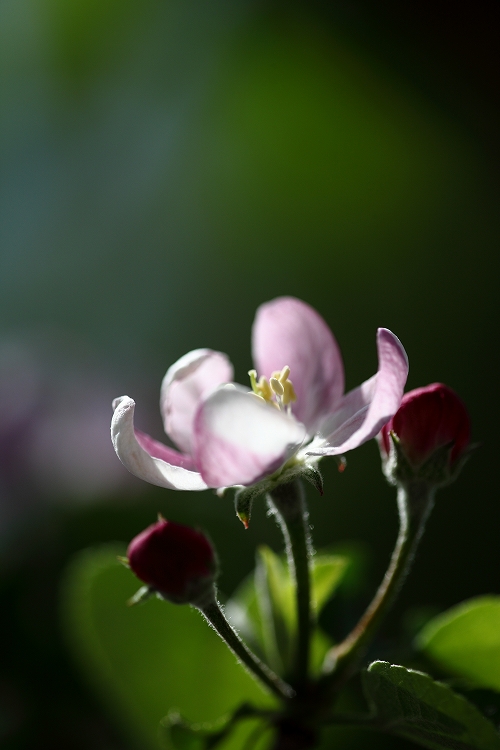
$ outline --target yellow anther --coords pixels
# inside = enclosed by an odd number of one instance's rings
[[[260,377],[258,385],[259,393],[266,401],[270,401],[273,396],[273,392],[269,382],[266,377],[262,376]]]
[[[288,379],[290,374],[290,367],[285,365],[282,370],[273,372],[269,380],[265,376],[261,376],[257,382],[257,371],[254,369],[248,371],[253,395],[263,400],[278,409],[289,405],[297,400],[297,397],[292,382]]]
[[[287,379],[283,385],[284,389],[284,393],[282,399],[283,399],[283,403],[286,407],[291,403],[296,402],[297,398],[292,382]]]
[[[279,379],[282,384],[284,384],[288,379],[290,372],[290,367],[287,365],[282,369],[278,379]]]
[[[273,377],[270,380],[270,385],[273,391],[277,396],[282,397],[284,393],[284,388],[282,384],[277,378]]]

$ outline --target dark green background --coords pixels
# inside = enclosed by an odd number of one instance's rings
[[[137,423],[161,439],[161,422],[155,406],[165,368],[188,350],[202,345],[227,352],[235,363],[237,379],[244,383],[250,361],[250,328],[257,305],[276,296],[290,293],[314,305],[331,326],[343,351],[348,389],[375,372],[375,329],[386,325],[402,339],[410,359],[409,389],[439,380],[457,389],[470,410],[474,439],[481,444],[457,484],[441,492],[411,578],[384,637],[398,637],[400,615],[419,604],[441,609],[475,594],[499,592],[497,446],[498,144],[498,66],[494,5],[480,4],[463,11],[452,3],[321,3],[201,2],[109,0],[3,0],[0,9],[2,175],[0,215],[0,361],[2,412],[17,399],[30,407],[0,430],[0,542],[4,643],[10,644],[0,678],[0,736],[9,748],[126,748],[129,740],[108,720],[80,678],[59,638],[56,587],[72,552],[99,541],[127,541],[161,511],[165,516],[206,527],[218,547],[222,565],[221,589],[228,594],[252,567],[254,546],[262,540],[279,549],[279,536],[261,506],[246,534],[235,517],[230,500],[151,489],[116,469],[106,434],[111,397],[126,393],[138,400]],[[342,476],[325,460],[326,497],[309,497],[316,547],[359,539],[369,561],[361,604],[382,575],[396,531],[395,497],[380,475],[377,447],[373,442],[348,455],[348,469]],[[103,481],[88,481],[103,457]],[[49,440],[56,446],[51,454],[40,450]]]

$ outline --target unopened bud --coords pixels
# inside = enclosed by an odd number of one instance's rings
[[[405,481],[415,478],[426,480],[435,485],[444,484],[456,476],[470,450],[470,420],[465,406],[456,393],[444,384],[436,383],[428,386],[416,389],[404,395],[399,409],[392,419],[383,427],[379,437],[379,444],[387,475],[394,480]]]
[[[217,570],[215,553],[207,537],[200,531],[165,519],[161,519],[133,539],[128,548],[127,554],[129,567],[141,581],[148,585],[149,589],[157,593],[163,598],[178,604],[188,603],[199,606],[213,599],[215,595],[214,581]]]

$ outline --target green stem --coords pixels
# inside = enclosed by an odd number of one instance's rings
[[[277,512],[279,520],[285,540],[289,567],[291,576],[295,578],[296,590],[297,624],[297,637],[295,663],[295,677],[294,682],[300,690],[306,686],[308,679],[310,656],[310,645],[312,625],[310,571],[311,549],[311,543],[308,524],[308,516],[302,484],[298,479],[290,483],[279,485],[270,493],[270,502]]]
[[[349,672],[349,668],[364,651],[373,638],[394,600],[411,566],[428,517],[433,505],[434,495],[434,488],[425,482],[415,480],[399,486],[397,499],[400,523],[399,533],[389,566],[383,580],[372,601],[351,633],[339,644],[331,649],[325,660],[326,671],[334,671],[336,675],[343,675]]]
[[[242,641],[226,619],[219,605],[215,599],[199,607],[200,611],[241,662],[276,695],[282,699],[289,699],[295,695],[294,690],[254,655]]]

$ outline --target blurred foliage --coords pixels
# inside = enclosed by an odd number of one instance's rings
[[[0,557],[2,562],[3,642],[9,644],[0,675],[0,741],[9,750],[30,748],[120,750],[131,747],[132,738],[108,718],[69,660],[57,624],[57,590],[64,565],[76,550],[113,539],[125,543],[158,512],[208,529],[222,561],[221,588],[228,596],[253,567],[255,546],[264,543],[281,552],[279,534],[257,501],[249,532],[244,532],[229,503],[204,493],[192,498],[145,487],[130,477],[127,487],[90,481],[92,495],[55,484],[58,473],[97,472],[101,441],[106,440],[100,419],[85,423],[85,414],[108,414],[110,397],[126,392],[138,399],[137,423],[158,437],[163,433],[156,405],[161,379],[168,365],[190,348],[207,346],[229,352],[243,383],[250,364],[250,326],[256,305],[281,293],[294,294],[312,303],[332,326],[344,354],[348,388],[371,375],[375,366],[374,328],[388,325],[404,342],[411,360],[409,388],[440,380],[456,389],[470,408],[475,438],[483,444],[457,484],[441,493],[408,586],[372,657],[394,652],[400,615],[414,606],[444,609],[467,597],[499,591],[496,454],[497,430],[491,396],[498,380],[494,349],[499,270],[498,249],[498,59],[492,5],[459,8],[455,3],[327,2],[178,1],[4,0],[0,5],[0,70],[2,89],[0,168],[0,340],[2,364],[16,350],[35,363],[15,372],[2,394],[0,441]],[[311,523],[317,548],[358,541],[357,561],[322,614],[321,625],[335,639],[348,631],[383,573],[396,530],[395,498],[382,481],[375,444],[351,454],[343,476],[325,461],[325,499],[311,494]],[[363,748],[367,736],[357,730],[331,729],[328,742]],[[42,358],[50,362],[31,402],[28,385]],[[42,486],[33,467],[57,447]],[[405,742],[370,737],[370,746],[403,748]],[[74,443],[61,428],[61,409],[74,425]],[[6,430],[8,406],[25,404]]]
[[[416,645],[433,661],[450,673],[469,679],[477,686],[493,689],[500,693],[500,597],[477,597],[459,605],[429,621],[423,630],[417,637]]]
[[[158,746],[158,721],[173,708],[178,708],[190,721],[199,722],[213,721],[248,701],[257,706],[273,706],[273,699],[264,693],[254,679],[237,663],[235,658],[212,628],[208,627],[199,612],[189,607],[175,605],[154,599],[146,604],[127,608],[124,604],[138,588],[136,577],[117,563],[116,554],[125,552],[117,547],[86,553],[74,563],[65,580],[62,602],[67,637],[91,684],[115,710],[118,722],[126,721],[141,740],[152,746]],[[242,746],[227,744],[228,749]]]

